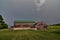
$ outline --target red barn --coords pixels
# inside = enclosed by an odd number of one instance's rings
[[[14,23],[14,28],[20,28],[27,27],[31,27],[34,23],[35,25],[35,21],[31,20],[15,20]]]
[[[35,27],[38,29],[36,30],[40,30],[47,29],[47,24],[45,22],[41,21],[42,22],[38,22]]]
[[[42,30],[47,29],[47,24],[44,22],[43,21],[39,22],[36,23],[35,21],[31,20],[18,20],[14,21],[13,31],[14,30],[25,30],[29,29],[36,30]]]

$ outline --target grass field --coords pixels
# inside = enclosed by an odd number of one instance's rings
[[[38,30],[40,31],[34,30],[18,30],[20,31],[14,30],[16,31],[10,30],[0,30],[0,40],[60,40],[60,28],[59,30],[60,27],[56,29],[54,26],[52,27],[49,26],[47,31],[42,31]],[[56,25],[56,27],[57,27],[57,26]]]

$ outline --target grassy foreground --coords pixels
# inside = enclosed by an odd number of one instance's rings
[[[40,31],[28,30],[21,30],[17,31],[16,29],[16,31],[10,30],[0,30],[0,40],[60,40],[60,29],[58,30],[54,29],[50,29],[47,31]]]

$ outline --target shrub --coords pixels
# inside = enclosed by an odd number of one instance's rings
[[[8,25],[7,24],[3,24],[2,27],[3,29],[8,28]]]

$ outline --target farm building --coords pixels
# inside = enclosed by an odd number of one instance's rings
[[[32,24],[34,25],[30,27],[32,28],[36,28],[38,30],[46,30],[47,28],[47,24],[45,22],[41,21],[39,22],[38,22],[34,24]]]
[[[45,22],[41,21],[42,22],[36,22],[38,23],[34,26],[38,29],[36,30],[44,30],[45,29],[46,31],[47,27],[47,24]]]
[[[36,23],[35,21],[31,20],[17,20],[13,22],[15,23],[14,24],[13,28],[14,30],[17,29],[17,30],[20,29],[18,30],[23,29],[29,29],[38,30],[42,30],[47,28],[47,24],[44,22],[38,22]]]
[[[35,21],[31,20],[18,20],[14,21],[14,28],[20,28],[23,27],[21,28],[26,27],[31,27],[34,23],[35,25]]]

